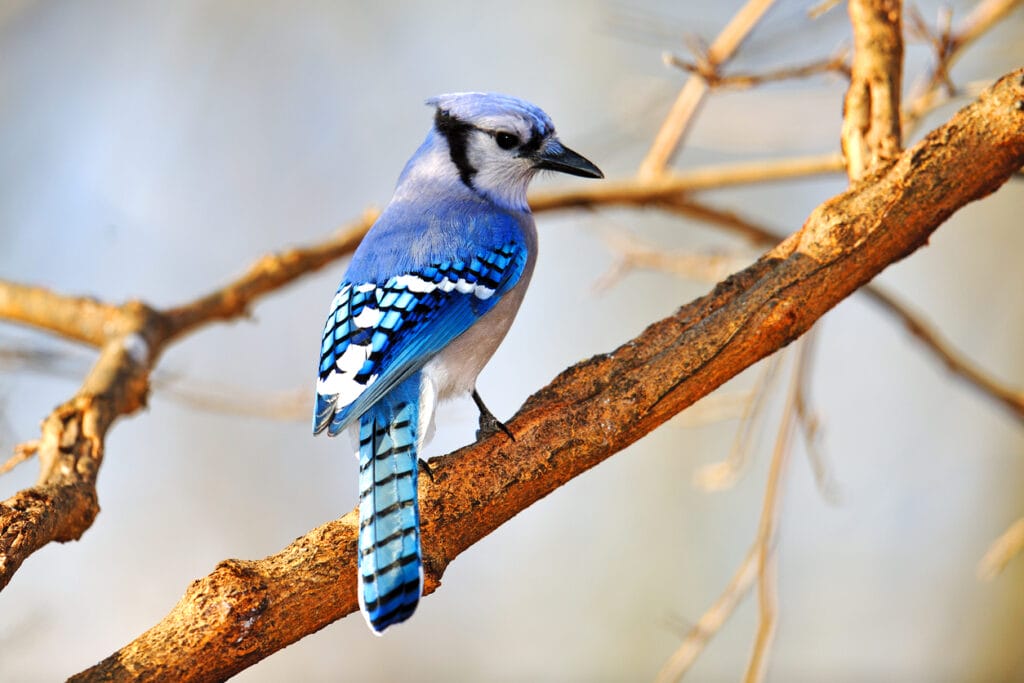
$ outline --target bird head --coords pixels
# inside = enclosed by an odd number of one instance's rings
[[[526,209],[526,190],[530,181],[539,170],[549,170],[590,178],[603,178],[603,174],[597,166],[561,143],[556,136],[554,126],[547,114],[536,106],[520,99],[500,94],[470,92],[446,94],[430,99],[427,103],[436,107],[433,132],[447,143],[448,152],[462,182],[472,190],[499,204],[516,209]]]

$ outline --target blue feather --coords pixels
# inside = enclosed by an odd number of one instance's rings
[[[337,434],[389,391],[421,368],[434,354],[465,331],[496,304],[504,293],[518,282],[527,261],[527,251],[524,245],[512,241],[504,247],[430,265],[425,268],[396,276],[366,292],[359,292],[361,285],[344,282],[324,329],[320,369],[321,387],[337,386],[346,378],[351,392],[343,396],[323,390],[318,393],[314,425],[315,434],[327,429],[332,436]],[[345,371],[337,366],[344,363],[351,346],[365,344],[366,339],[370,340],[369,355],[359,367]],[[359,327],[355,318],[367,308],[378,311],[371,326]],[[445,288],[461,280],[475,287],[470,293]],[[417,279],[412,285],[429,291],[411,291],[409,278]],[[354,297],[346,291],[357,291]]]
[[[422,562],[419,538],[419,518],[417,496],[417,434],[420,375],[416,374],[395,388],[360,417],[359,470],[360,503],[359,560],[359,601],[367,623],[378,634],[390,625],[407,619],[414,611],[422,591]]]
[[[376,634],[412,615],[423,588],[417,495],[417,455],[437,399],[474,390],[476,377],[509,328],[532,272],[536,251],[536,231],[526,200],[526,186],[540,168],[600,178],[598,168],[559,142],[550,118],[536,106],[510,96],[482,93],[454,93],[433,98],[436,123],[400,175],[394,195],[355,252],[332,303],[321,339],[313,430],[334,435],[358,421],[360,474],[359,597],[363,614]]]

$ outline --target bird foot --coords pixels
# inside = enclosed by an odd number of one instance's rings
[[[479,411],[479,427],[476,433],[477,440],[481,440],[492,435],[498,431],[503,431],[514,443],[515,437],[506,425],[495,417],[491,411],[486,407],[476,389],[472,393],[472,397]]]
[[[425,474],[432,484],[436,483],[434,477],[434,472],[433,470],[426,461],[417,457],[417,465],[418,469],[421,473]]]

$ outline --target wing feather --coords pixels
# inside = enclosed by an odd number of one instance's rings
[[[326,429],[333,437],[389,391],[421,368],[433,356],[490,310],[519,279],[527,263],[527,247],[520,242],[511,240],[503,246],[458,258],[438,261],[420,269],[391,277],[384,284],[343,282],[334,299],[323,332],[314,421],[314,434]]]

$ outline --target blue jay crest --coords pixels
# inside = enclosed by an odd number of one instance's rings
[[[532,104],[509,96],[484,93],[457,93],[438,96],[427,102],[436,108],[433,128],[402,171],[392,199],[356,251],[333,300],[322,336],[313,430],[333,436],[358,423],[360,476],[359,599],[364,617],[375,634],[412,616],[423,588],[417,495],[417,454],[432,427],[435,403],[452,396],[473,393],[483,418],[493,419],[474,390],[477,376],[507,333],[528,285],[536,258],[537,234],[526,199],[527,186],[538,170],[552,170],[590,178],[604,177],[595,165],[559,142],[549,116]]]

